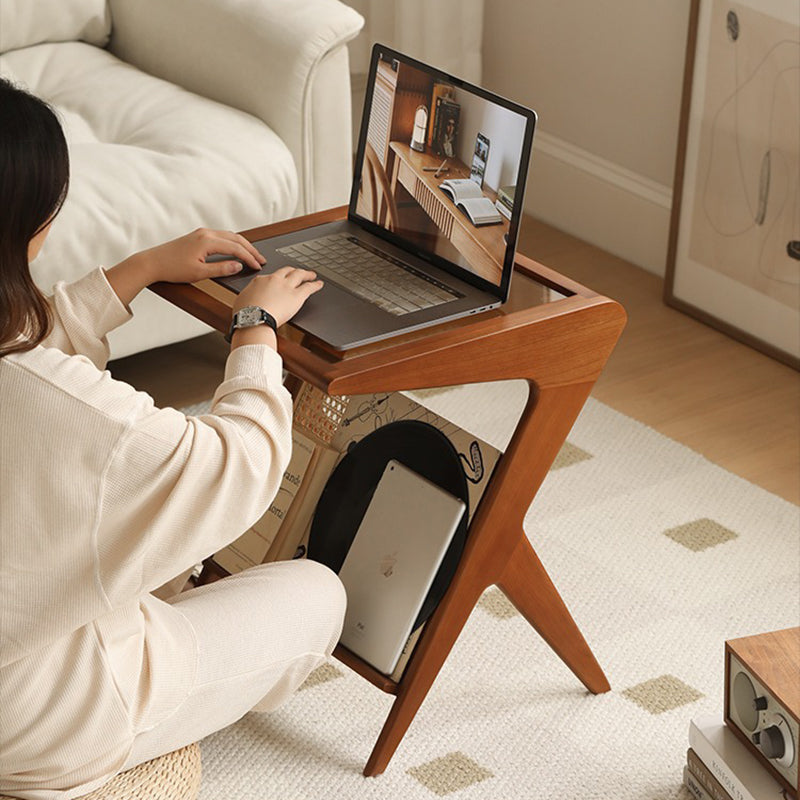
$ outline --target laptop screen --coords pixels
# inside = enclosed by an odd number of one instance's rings
[[[505,299],[511,274],[536,113],[383,46],[375,45],[372,56],[349,212],[394,243]]]

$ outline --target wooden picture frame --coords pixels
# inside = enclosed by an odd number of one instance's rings
[[[789,365],[800,370],[800,125],[800,20],[793,0],[691,0],[664,298],[666,303]]]

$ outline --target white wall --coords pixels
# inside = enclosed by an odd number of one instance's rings
[[[487,0],[484,19],[482,85],[534,109],[540,115],[527,187],[526,210],[533,215],[658,274],[664,274],[690,0],[563,0]]]
[[[489,103],[470,93],[457,90],[455,98],[461,106],[456,151],[456,155],[460,161],[469,166],[472,162],[476,139],[478,131],[483,134],[490,140],[489,157],[484,178],[485,183],[494,190],[515,183],[525,129],[525,118],[520,115]]]

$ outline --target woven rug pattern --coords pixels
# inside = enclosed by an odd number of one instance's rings
[[[490,588],[479,602],[384,775],[367,779],[360,774],[393,701],[334,659],[317,670],[289,703],[270,715],[253,714],[202,741],[204,772],[199,800],[227,797],[243,800],[402,800],[532,798],[670,800],[689,798],[680,784],[692,716],[722,709],[724,640],[800,624],[800,509],[716,466],[699,455],[590,398],[526,517],[525,530],[611,683],[612,691],[595,697],[586,690],[496,588]],[[501,448],[506,445],[526,397],[525,384],[515,382],[499,387],[479,386],[411,394],[431,408]]]

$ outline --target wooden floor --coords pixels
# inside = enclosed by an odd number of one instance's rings
[[[800,503],[800,374],[662,303],[663,280],[565,233],[528,218],[522,226],[520,251],[591,288],[622,303],[629,316],[627,327],[593,393],[594,398],[695,450],[722,467],[794,503]],[[110,363],[111,374],[151,394],[159,405],[182,406],[209,398],[221,377],[228,348],[219,334],[210,335]]]

